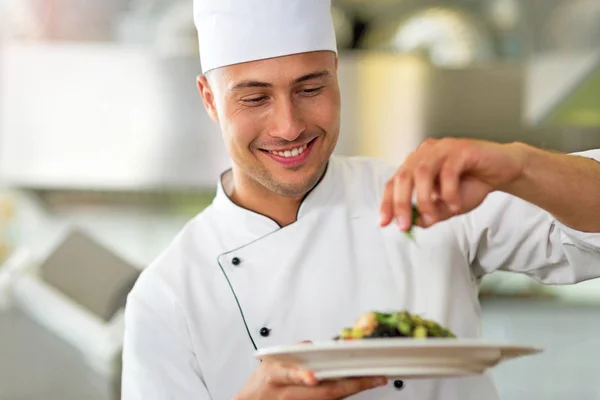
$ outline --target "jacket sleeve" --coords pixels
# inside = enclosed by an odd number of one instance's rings
[[[210,396],[204,384],[198,363],[191,345],[183,312],[177,301],[169,293],[158,278],[151,276],[150,271],[144,271],[128,297],[125,314],[125,332],[123,353],[122,400],[210,400]]]
[[[513,196],[499,192],[494,192],[488,196],[482,205],[470,213],[458,217],[454,226],[458,231],[458,240],[476,275],[480,276],[498,270],[518,272],[524,273],[545,284],[569,284],[600,277],[600,233],[586,233],[574,230],[560,223],[549,213],[538,207]],[[600,160],[600,149],[577,154]]]

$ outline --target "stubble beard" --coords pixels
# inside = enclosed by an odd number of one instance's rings
[[[295,184],[291,184],[280,181],[276,179],[266,170],[261,171],[255,179],[260,184],[270,191],[280,196],[287,197],[301,197],[305,195],[314,188],[321,179],[325,172],[328,161],[328,158],[321,163],[316,171],[310,175],[308,179],[303,182]]]

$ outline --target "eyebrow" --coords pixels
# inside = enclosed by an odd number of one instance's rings
[[[270,88],[274,86],[270,83],[253,80],[244,80],[246,81],[241,81],[232,86],[231,90],[234,91],[240,90],[248,88],[257,88],[255,87],[264,88]],[[293,80],[290,84],[296,84],[310,80],[328,77],[332,75],[328,71],[324,70],[325,71],[319,71],[307,74]]]
[[[329,77],[330,75],[329,71],[323,70],[324,71],[320,71],[307,74],[296,79],[291,82],[291,84],[295,84],[303,82],[314,79],[324,78],[325,77]]]

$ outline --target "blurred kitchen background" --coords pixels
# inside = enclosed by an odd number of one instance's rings
[[[125,298],[140,271],[158,255],[187,220],[211,202],[218,173],[229,165],[217,127],[208,119],[194,85],[200,71],[191,0],[0,0],[0,266],[0,400],[117,400]],[[342,134],[338,154],[377,156],[398,163],[426,137],[461,136],[508,142],[517,140],[564,153],[600,147],[600,0],[334,0],[334,13],[340,53],[340,82],[343,95]],[[600,397],[597,360],[600,356],[600,280],[567,287],[543,287],[524,276],[496,273],[487,278],[481,287],[485,338],[529,343],[545,347],[545,354],[508,363],[494,370],[502,399],[592,399]]]

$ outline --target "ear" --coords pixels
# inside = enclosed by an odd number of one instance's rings
[[[218,124],[218,114],[216,108],[214,95],[210,86],[208,80],[205,75],[199,75],[197,78],[197,87],[203,101],[204,106],[210,117]]]

